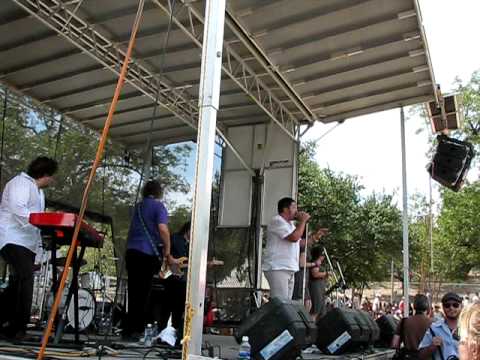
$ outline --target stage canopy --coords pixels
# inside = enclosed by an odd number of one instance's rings
[[[262,0],[229,0],[226,17],[221,94],[217,128],[224,135],[231,126],[266,123],[272,120],[292,138],[296,137],[297,125],[339,121],[360,115],[433,100],[435,96],[435,84],[417,0]],[[93,129],[102,128],[114,90],[138,2],[134,0],[3,0],[0,5],[0,82]],[[204,15],[204,1],[185,1],[148,0],[127,81],[118,106],[111,131],[111,137],[129,147],[141,147],[150,132],[154,104],[157,98],[160,106],[154,119],[151,137],[153,144],[166,144],[196,139],[197,114]]]

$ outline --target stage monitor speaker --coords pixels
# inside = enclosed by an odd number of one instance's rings
[[[317,330],[318,334],[316,344],[319,349],[326,354],[331,355],[336,355],[356,350],[363,347],[368,347],[378,340],[380,332],[378,326],[369,315],[363,311],[345,308],[337,308],[331,310],[323,317],[318,320],[317,325]]]
[[[251,354],[253,359],[260,360],[291,360],[301,355],[301,350],[313,344],[316,338],[316,328],[314,322],[301,303],[292,301],[282,301],[276,298],[273,298],[256,312],[252,314],[246,319],[242,323],[237,330],[235,337],[239,343],[243,336],[248,336],[251,347]]]
[[[440,132],[447,129],[452,130],[459,129],[463,121],[463,117],[461,97],[460,95],[451,95],[443,98],[444,107],[445,111],[445,120],[442,114],[441,107],[438,107],[436,102],[434,101],[429,102],[427,108],[429,117],[431,122],[432,130],[435,133]]]
[[[392,315],[384,315],[375,320],[380,330],[380,336],[378,342],[375,344],[381,347],[390,347],[392,340],[397,328],[399,321]]]
[[[458,191],[462,186],[465,179],[474,155],[473,145],[467,142],[448,137],[444,135],[440,135],[437,137],[438,143],[432,162],[427,166],[427,170],[433,179],[454,191]]]

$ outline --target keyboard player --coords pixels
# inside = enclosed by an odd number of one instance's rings
[[[54,175],[57,171],[58,165],[55,160],[47,157],[38,157],[29,164],[26,172],[22,172],[10,180],[4,188],[0,205],[0,254],[10,266],[10,272],[9,283],[0,306],[0,319],[2,326],[2,332],[8,337],[20,340],[24,337],[27,325],[29,321],[33,294],[33,268],[35,257],[41,243],[40,230],[29,223],[29,215],[33,212],[43,212],[45,208],[45,200],[43,189],[52,184]]]

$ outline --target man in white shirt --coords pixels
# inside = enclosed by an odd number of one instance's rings
[[[267,241],[263,259],[262,268],[270,287],[270,296],[279,298],[283,300],[292,300],[294,285],[294,273],[299,270],[299,255],[300,251],[299,242],[305,230],[306,224],[310,218],[310,215],[304,212],[298,212],[296,202],[291,198],[282,198],[278,203],[278,215],[273,217],[267,229]],[[292,223],[293,219],[298,221],[296,226]]]
[[[30,213],[45,211],[45,201],[44,194],[42,189],[49,186],[53,181],[53,176],[57,170],[58,166],[55,160],[45,157],[38,157],[30,163],[26,172],[21,173],[10,180],[4,188],[0,205],[0,254],[9,265],[10,270],[9,285],[5,292],[4,303],[0,307],[0,318],[4,323],[8,321],[8,326],[3,329],[6,336],[20,339],[25,335],[26,327],[30,318],[33,290],[33,267],[36,253],[41,244],[40,230],[29,223],[29,217]]]

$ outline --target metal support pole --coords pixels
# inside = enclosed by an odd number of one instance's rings
[[[408,201],[407,184],[406,161],[406,152],[405,129],[405,115],[403,105],[400,110],[401,136],[402,162],[402,178],[403,200],[403,263],[404,277],[403,281],[404,295],[404,317],[409,317],[409,240],[408,227],[409,223],[408,214]]]
[[[195,181],[193,201],[190,255],[187,288],[187,303],[185,315],[184,338],[182,359],[187,359],[196,355],[201,356],[204,303],[206,276],[211,197],[215,143],[216,120],[219,103],[225,11],[225,0],[206,0],[205,17],[206,21],[204,29],[201,71],[199,105],[199,120],[197,140],[197,147]]]
[[[254,202],[255,202],[253,206],[254,210],[254,220],[255,222],[251,225],[255,226],[255,258],[256,262],[255,269],[255,300],[258,309],[262,303],[262,250],[263,230],[261,225],[261,221],[263,208],[262,204],[264,179],[259,170],[256,170],[256,176],[253,178],[255,186]]]
[[[434,271],[433,247],[433,208],[432,187],[432,179],[429,175],[429,229],[430,251],[430,271],[432,275]]]
[[[390,302],[393,306],[394,300],[394,261],[392,257],[391,264],[391,300]]]
[[[308,222],[305,226],[305,240],[304,259],[303,275],[302,290],[302,305],[306,306],[305,305],[306,284],[307,266],[307,259],[308,245],[309,235]]]

